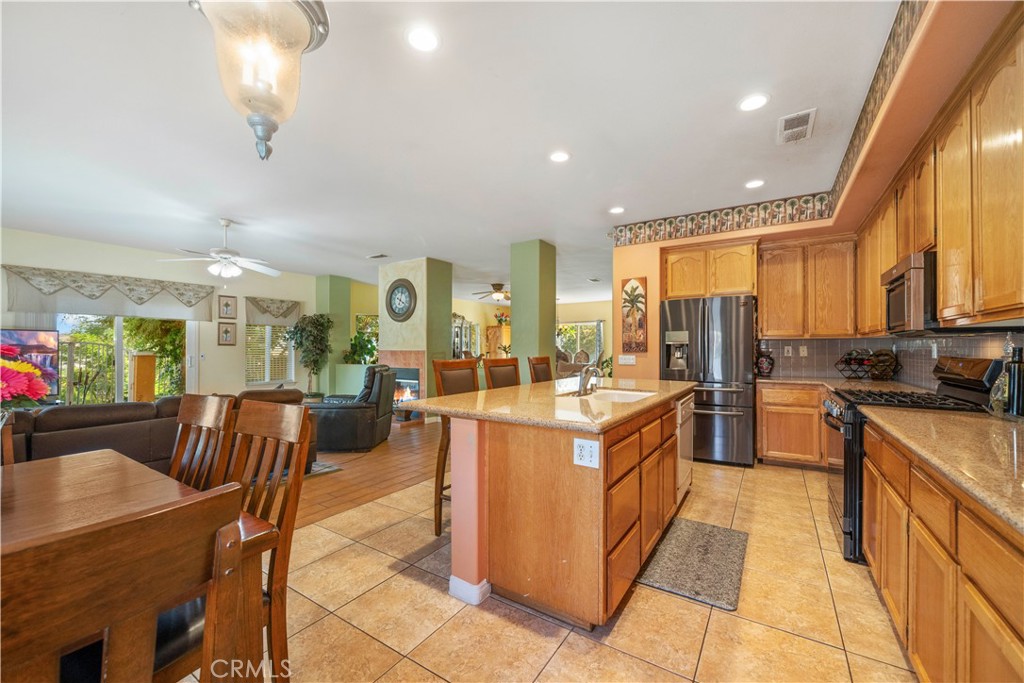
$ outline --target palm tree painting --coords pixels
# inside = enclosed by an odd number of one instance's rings
[[[622,284],[621,306],[622,314],[622,351],[626,353],[647,352],[646,291],[646,277],[623,279]]]

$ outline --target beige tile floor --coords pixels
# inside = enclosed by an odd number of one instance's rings
[[[296,531],[290,578],[288,623],[291,665],[294,682],[365,681],[682,681],[916,681],[865,568],[843,561],[828,525],[824,473],[779,467],[733,468],[697,463],[691,492],[679,516],[743,530],[750,534],[739,607],[731,613],[646,587],[635,586],[616,615],[605,625],[587,633],[492,596],[479,606],[468,606],[446,594],[451,552],[447,531],[439,540],[432,535],[430,481],[419,484]]]

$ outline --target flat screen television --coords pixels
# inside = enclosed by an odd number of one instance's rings
[[[48,383],[50,388],[49,395],[55,395],[59,392],[59,333],[54,330],[17,330],[1,329],[0,334],[0,343],[19,348],[19,355],[31,361],[40,367],[52,369],[55,374],[54,379]]]

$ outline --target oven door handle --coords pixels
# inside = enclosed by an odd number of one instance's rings
[[[696,409],[692,411],[696,415],[727,416],[725,417],[739,417],[744,415],[744,413],[740,411],[709,411]]]
[[[847,435],[847,431],[845,423],[844,423],[834,416],[828,413],[823,413],[822,416],[824,423],[830,428],[842,434],[845,438]]]

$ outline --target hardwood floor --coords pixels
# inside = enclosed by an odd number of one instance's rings
[[[393,429],[388,439],[368,453],[318,453],[318,461],[338,464],[342,470],[309,478],[304,481],[297,513],[296,527],[305,526],[424,481],[433,477],[440,431],[440,422],[430,424]]]

